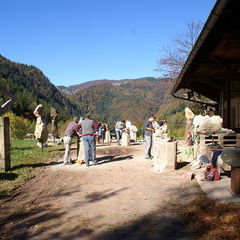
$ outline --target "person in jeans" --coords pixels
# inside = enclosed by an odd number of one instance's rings
[[[151,151],[152,147],[152,137],[154,130],[153,123],[155,119],[154,117],[150,117],[146,123],[145,124],[145,159],[152,159]]]
[[[125,127],[125,120],[121,120],[123,121],[119,121],[116,123],[115,130],[117,141],[117,142],[120,146],[120,140],[122,136],[122,132]]]
[[[74,117],[72,122],[71,122],[68,124],[64,133],[64,137],[63,140],[65,149],[64,160],[63,164],[65,165],[69,165],[72,164],[70,153],[70,150],[73,136],[74,137],[80,137],[79,131],[80,127],[80,125],[78,125],[79,119],[78,117]]]
[[[88,114],[86,114],[85,118],[80,124],[81,131],[82,135],[82,139],[84,143],[84,147],[85,161],[86,166],[89,167],[89,164],[90,160],[95,164],[97,163],[96,156],[96,137],[98,130],[98,123],[90,119],[90,115]]]

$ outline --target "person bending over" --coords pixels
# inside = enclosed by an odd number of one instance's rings
[[[63,165],[68,165],[72,164],[70,153],[70,150],[72,142],[72,138],[75,137],[80,137],[79,131],[80,127],[80,125],[78,125],[79,119],[78,117],[74,117],[73,120],[67,126],[64,133],[64,138],[63,138],[65,150],[64,159]]]

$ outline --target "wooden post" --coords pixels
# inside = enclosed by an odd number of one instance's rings
[[[10,170],[10,122],[8,117],[0,117],[0,169],[4,170],[5,171]]]
[[[234,194],[240,194],[240,168],[232,168],[231,175],[231,189]]]
[[[230,81],[231,80],[227,79],[226,84],[226,93],[227,107],[226,112],[227,110],[227,116],[226,114],[227,120],[227,128],[231,128],[232,127],[231,124],[231,94]]]

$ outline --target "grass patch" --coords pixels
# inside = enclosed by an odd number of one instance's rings
[[[13,191],[27,180],[34,176],[36,170],[53,162],[55,158],[63,152],[63,146],[61,145],[53,146],[44,148],[44,150],[42,153],[41,149],[36,146],[36,142],[31,140],[11,140],[11,170],[6,172],[0,171],[0,198],[4,198],[9,196]]]

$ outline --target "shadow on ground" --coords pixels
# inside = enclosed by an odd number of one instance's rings
[[[99,165],[112,162],[127,160],[129,160],[133,159],[133,155],[130,155],[117,157],[110,155],[111,156],[98,157],[97,159],[98,165]]]
[[[176,170],[178,170],[185,167],[191,163],[189,162],[177,162],[176,166]]]
[[[17,178],[18,176],[19,175],[14,173],[8,172],[0,172],[0,180],[13,180]]]
[[[17,165],[12,167],[11,170],[15,170],[16,169],[29,167],[30,168],[44,167],[56,165],[62,164],[62,162],[48,162],[46,163],[39,163],[27,164],[23,164]]]
[[[77,207],[76,203],[70,209],[58,208],[54,208],[46,202],[44,206],[39,207],[33,204],[27,207],[23,208],[12,214],[5,216],[5,218],[1,217],[0,226],[2,234],[0,238],[11,240],[15,239],[22,240],[38,239],[59,240],[75,240],[83,238],[91,240],[178,240],[197,239],[203,235],[205,231],[197,232],[190,228],[188,223],[184,217],[175,214],[171,214],[168,212],[173,212],[171,205],[162,206],[158,210],[139,218],[111,228],[100,234],[96,235],[94,225],[84,221],[85,216],[73,216],[69,219],[63,218],[69,211],[74,211]],[[81,202],[81,206],[86,203],[91,204],[97,201],[101,201],[110,197],[114,198],[118,194],[119,194],[126,189],[124,188],[114,191],[93,192],[88,194]],[[59,197],[71,194],[77,194],[78,190],[70,188],[68,191],[62,192],[58,192],[52,196],[56,201]],[[180,190],[172,189],[168,194],[175,194]],[[67,221],[72,224],[65,225]],[[102,216],[95,216],[99,219]],[[179,196],[184,198],[187,196]],[[94,222],[94,218],[90,220]]]
[[[38,148],[35,146],[31,146],[29,147],[11,147],[11,150],[22,150],[23,151],[28,150],[32,150]]]
[[[204,240],[206,235],[211,234],[220,227],[216,226],[221,222],[220,228],[226,231],[222,234],[223,238],[217,235],[213,240],[224,239],[239,239],[238,235],[240,228],[238,223],[240,208],[231,209],[226,205],[219,205],[201,195],[198,199],[188,202],[184,201],[193,195],[190,188],[188,192],[179,191],[179,188],[173,188],[169,190],[168,194],[176,197],[175,202],[166,204],[161,206],[156,210],[146,215],[118,225],[107,227],[105,231],[100,233],[96,234],[97,226],[94,226],[94,221],[102,216],[95,216],[86,221],[86,216],[76,215],[66,218],[66,216],[70,211],[74,212],[78,207],[82,207],[85,204],[92,204],[97,201],[102,201],[108,198],[114,198],[127,188],[97,192],[91,192],[81,199],[80,206],[74,204],[65,208],[61,206],[53,208],[47,201],[51,197],[56,201],[63,196],[75,195],[79,193],[79,187],[70,188],[63,191],[59,191],[51,196],[46,196],[46,203],[42,206],[32,203],[28,206],[24,206],[14,213],[10,214],[1,215],[0,220],[1,235],[0,239],[13,240],[13,239],[24,240],[36,239],[61,240],[77,240],[82,238],[92,240],[194,240]],[[235,218],[228,221],[223,217],[230,214],[235,214]],[[116,208],[116,215],[118,210]]]
[[[104,200],[108,198],[112,198],[128,188],[123,188],[116,190],[108,190],[100,192],[91,192],[84,197],[81,202],[76,202],[65,209],[61,205],[53,207],[50,200],[57,201],[59,198],[72,196],[74,195],[78,196],[80,190],[79,185],[75,187],[69,187],[68,189],[56,191],[55,193],[50,196],[44,196],[43,199],[38,198],[33,201],[29,200],[28,204],[18,209],[17,208],[13,214],[10,210],[4,209],[4,205],[1,206],[0,227],[1,231],[0,240],[22,240],[41,239],[56,240],[54,239],[63,240],[72,240],[87,236],[96,230],[91,228],[93,225],[85,221],[86,217],[78,214],[74,214],[77,208],[85,205],[83,204],[91,204],[95,202]],[[93,221],[102,217],[100,216],[96,216],[91,219]],[[69,217],[65,217],[70,212],[74,213]],[[46,203],[39,206],[39,202]]]
[[[94,192],[89,194],[85,196],[85,198],[87,201],[87,203],[92,203],[97,201],[101,201],[101,200],[116,196],[118,194],[123,191],[127,189],[128,188],[122,188],[120,189],[115,191],[111,190],[107,190],[99,192]]]

